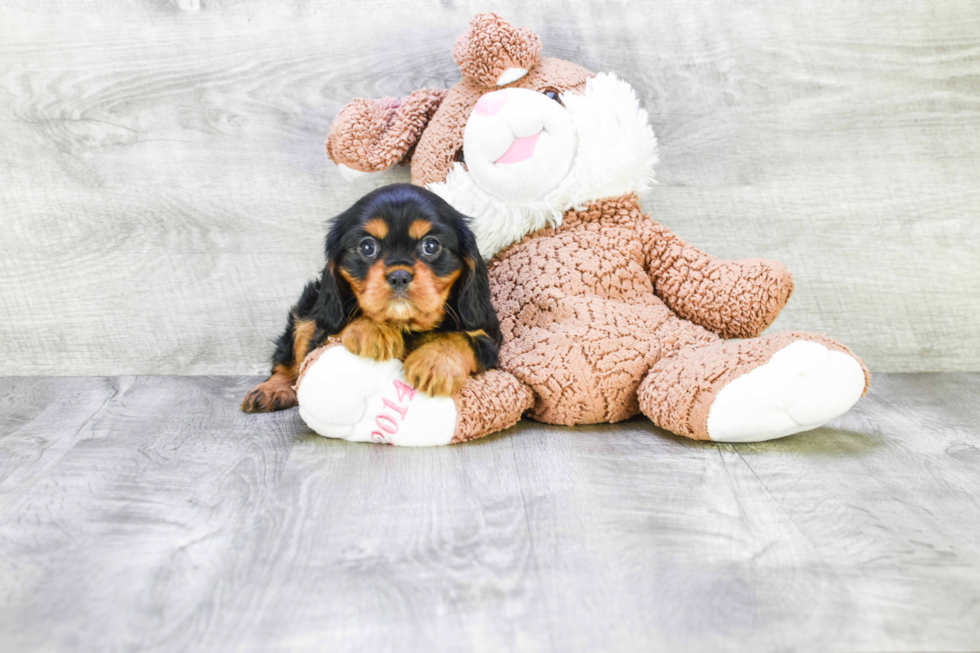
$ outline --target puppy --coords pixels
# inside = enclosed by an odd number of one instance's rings
[[[501,336],[498,319],[491,303],[487,270],[465,217],[432,192],[409,184],[397,184],[375,189],[333,220],[326,241],[326,264],[318,280],[308,283],[290,313],[286,328],[278,340],[270,377],[247,393],[241,407],[244,412],[269,412],[289,408],[298,404],[294,387],[303,358],[330,336],[337,336],[350,352],[382,361],[394,358],[403,359],[406,381],[426,394],[449,396],[459,389],[470,375],[496,366]]]

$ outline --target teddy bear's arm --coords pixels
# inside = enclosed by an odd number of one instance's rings
[[[637,224],[646,259],[646,267],[658,296],[678,315],[727,338],[745,338],[757,336],[771,324],[785,305],[793,289],[792,275],[782,263],[763,259],[723,260],[700,251],[648,217]]]

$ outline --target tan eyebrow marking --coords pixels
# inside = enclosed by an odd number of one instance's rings
[[[416,219],[411,224],[408,231],[409,234],[413,239],[418,240],[424,236],[432,229],[432,225],[429,221],[422,219]]]
[[[372,218],[364,224],[363,228],[365,232],[379,239],[383,239],[387,236],[389,229],[387,224],[382,218]]]

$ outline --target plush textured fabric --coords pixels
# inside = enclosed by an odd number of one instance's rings
[[[361,170],[378,170],[401,159],[413,144],[412,181],[436,191],[473,217],[474,231],[488,262],[492,299],[504,333],[499,368],[470,379],[454,398],[458,416],[452,442],[468,441],[514,424],[526,410],[535,420],[565,425],[619,421],[643,412],[661,427],[692,438],[708,439],[713,404],[721,391],[738,379],[743,394],[730,394],[736,408],[744,407],[740,397],[763,398],[758,410],[715,412],[744,420],[725,430],[737,441],[785,435],[822,424],[849,408],[871,379],[865,366],[843,345],[821,335],[794,332],[758,337],[775,319],[794,289],[791,275],[781,263],[759,259],[722,260],[699,251],[642,212],[635,192],[647,189],[657,157],[655,137],[630,85],[609,74],[596,75],[570,62],[538,57],[541,42],[490,13],[476,17],[453,51],[465,77],[450,91],[396,106],[357,100],[342,112],[332,128],[327,150],[334,161]],[[570,171],[549,196],[556,203],[519,201],[490,194],[459,160],[470,115],[483,94],[497,91],[500,74],[515,67],[530,71],[506,87],[551,92],[573,119],[578,148]],[[816,358],[832,358],[837,367],[807,368],[807,350],[776,367],[772,357],[798,342],[817,342]],[[783,408],[765,405],[765,388],[786,388],[785,398],[806,421],[794,420],[789,408],[780,416],[790,428],[776,429],[766,415]],[[848,380],[849,393],[835,393],[834,382]],[[827,351],[841,352],[850,358],[828,356]],[[519,120],[500,111],[499,120]]]
[[[332,347],[338,346],[342,346],[341,342],[335,338],[328,338],[324,344],[309,353],[301,364],[295,386],[297,388],[301,385],[306,373],[310,367],[316,363],[325,351]]]
[[[498,370],[490,370],[473,378],[453,397],[457,410],[458,417],[454,428],[446,434],[445,442],[458,443],[480,438],[514,425],[524,412],[532,407],[534,399],[530,389],[511,375]],[[343,346],[337,338],[329,338],[325,344],[311,352],[303,361],[295,387],[299,389],[306,379],[307,374],[320,360],[326,352],[335,347]],[[349,416],[344,413],[348,407],[344,405],[337,413],[336,423],[344,422],[353,424]],[[323,400],[332,403],[338,401],[334,395]],[[364,360],[364,366],[377,365],[372,361]],[[441,434],[425,434],[430,438]],[[331,368],[328,372],[337,371]]]
[[[530,389],[509,374],[498,370],[490,370],[471,379],[454,397],[457,407],[458,419],[451,443],[457,443],[476,439],[512,426],[520,419],[521,415],[533,405],[534,397]]]
[[[388,97],[376,100],[360,98],[351,102],[344,108],[331,125],[326,144],[328,156],[337,163],[362,172],[375,172],[384,170],[409,158],[410,149],[415,145],[430,119],[448,92],[442,89],[426,88],[415,91],[406,98]]]
[[[529,69],[536,63],[541,52],[541,41],[537,34],[527,29],[514,27],[494,13],[476,15],[468,28],[455,42],[452,53],[455,60],[464,76],[470,77],[484,86],[491,87],[499,85],[504,72],[511,68]]]
[[[715,343],[720,337],[705,327],[749,337],[768,327],[792,291],[792,279],[781,264],[762,261],[721,261],[696,250],[642,213],[635,195],[597,201],[582,211],[568,211],[560,227],[543,229],[498,254],[489,266],[494,305],[500,319],[505,344],[501,351],[501,367],[534,389],[536,400],[531,415],[541,421],[562,424],[613,422],[633,417],[639,410],[637,391],[646,373],[663,358],[683,348]],[[684,306],[687,320],[678,316],[677,307]]]
[[[819,343],[831,350],[854,355],[847,347],[825,336],[801,332],[784,332],[747,340],[728,341],[718,340],[705,346],[682,348],[665,357],[653,367],[639,388],[639,400],[642,411],[658,425],[675,433],[697,439],[708,440],[707,419],[713,401],[719,391],[729,382],[769,361],[773,354],[792,343],[801,340]],[[866,385],[870,382],[870,373],[861,362]]]
[[[484,93],[499,90],[494,86],[485,86],[473,79],[465,78],[447,93],[440,110],[434,116],[422,135],[413,155],[411,168],[412,182],[424,186],[445,180],[459,150],[462,146],[465,126],[474,107]],[[586,69],[573,63],[543,56],[528,74],[508,86],[508,88],[523,88],[540,92],[547,89],[568,90],[582,90],[592,73]]]
[[[782,263],[762,259],[722,260],[698,250],[652,220],[637,219],[637,226],[648,257],[647,266],[655,283],[655,291],[676,314],[707,328],[725,338],[749,338],[758,335],[774,321],[787,302],[794,288],[792,276]]]
[[[657,141],[646,114],[630,84],[611,73],[600,73],[587,79],[583,88],[561,89],[561,105],[530,89],[507,89],[498,93],[512,93],[534,98],[537,102],[524,102],[523,108],[507,102],[501,110],[484,121],[475,115],[467,124],[464,136],[468,165],[456,163],[443,181],[429,184],[428,188],[464,213],[473,217],[471,222],[481,253],[488,258],[539,228],[559,225],[569,207],[584,205],[598,198],[619,196],[631,192],[647,192],[654,184],[654,167],[658,160]],[[471,133],[489,127],[494,141],[507,131],[524,134],[537,123],[548,129],[552,138],[568,130],[548,128],[544,113],[538,113],[540,122],[523,118],[519,112],[535,113],[542,104],[553,112],[565,113],[575,131],[570,140],[577,142],[570,168],[552,150],[534,154],[530,168],[514,169],[509,166],[494,165],[491,175],[485,174],[487,165],[475,165],[481,151],[470,151]],[[548,190],[541,187],[545,175],[535,174],[537,167],[565,170],[565,177]],[[520,187],[531,182],[545,192],[534,199],[519,201]]]

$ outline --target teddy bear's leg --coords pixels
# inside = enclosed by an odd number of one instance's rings
[[[312,352],[303,363],[296,386],[300,417],[317,433],[326,437],[409,446],[434,446],[475,439],[514,424],[532,402],[529,390],[508,374],[494,370],[472,378],[454,397],[430,397],[406,384],[402,371],[402,363],[395,359],[382,362],[355,355],[334,341]]]
[[[798,332],[785,332],[767,336],[737,341],[719,341],[708,345],[683,349],[661,360],[650,371],[638,392],[641,410],[660,427],[696,439],[732,442],[764,441],[816,428],[847,411],[866,391],[871,376],[861,361],[844,345],[823,336]]]
[[[500,370],[491,370],[471,378],[453,398],[458,413],[456,429],[451,442],[455,443],[469,441],[507,428],[519,421],[523,413],[534,405],[534,395],[530,388],[510,374]]]

